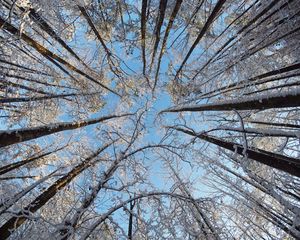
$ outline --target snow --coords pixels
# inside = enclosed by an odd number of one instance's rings
[[[259,96],[253,96],[247,97],[243,96],[239,99],[225,100],[213,103],[204,104],[196,105],[183,105],[166,109],[160,112],[160,113],[169,112],[192,111],[205,111],[200,109],[202,109],[202,108],[208,111],[211,110],[218,110],[213,107],[220,106],[231,105],[236,104],[240,104],[254,101],[258,101],[261,103],[266,100],[269,100],[274,98],[292,96],[299,96],[300,99],[300,88],[296,88],[298,89],[291,89],[274,93],[266,93],[262,94]]]

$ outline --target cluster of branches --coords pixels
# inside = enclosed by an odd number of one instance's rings
[[[300,238],[300,178],[299,141],[300,134],[299,115],[300,97],[299,78],[300,70],[299,47],[300,3],[295,0],[246,0],[240,1],[174,0],[142,0],[136,5],[130,1],[82,1],[20,1],[2,0],[0,12],[0,117],[1,122],[0,141],[1,162],[0,239],[46,239],[52,236],[59,239],[115,239],[119,238],[138,239],[267,239]],[[158,130],[166,133],[154,144],[149,139],[149,100],[154,101],[159,94],[170,94],[174,106],[161,110],[154,125],[166,120],[168,126],[160,125]],[[153,168],[160,168],[171,187],[161,182],[156,186]],[[199,186],[213,190],[205,197],[204,191],[198,190]],[[196,185],[195,174],[201,182]],[[174,124],[169,124],[176,114]]]
[[[192,143],[199,139],[210,144],[206,154],[197,151],[198,158],[204,158],[207,163],[207,172],[213,175],[210,181],[213,187],[218,189],[240,206],[243,210],[239,213],[229,204],[222,205],[228,212],[221,210],[236,225],[236,219],[251,222],[238,226],[241,238],[250,238],[254,236],[261,238],[271,237],[270,225],[297,239],[299,235],[299,189],[298,185],[300,174],[299,147],[299,66],[299,58],[295,55],[299,47],[299,1],[252,1],[247,4],[243,2],[240,7],[246,11],[239,11],[231,20],[229,25],[224,27],[208,44],[204,45],[200,66],[195,64],[196,60],[189,66],[187,62],[199,41],[195,41],[176,73],[174,78],[177,89],[174,91],[178,104],[162,111],[160,114],[179,113],[184,121],[182,124],[167,127],[174,133],[192,136]],[[202,127],[198,119],[210,121],[210,127]],[[258,224],[251,216],[257,218],[266,225]],[[186,113],[198,114],[192,119]],[[182,77],[179,82],[180,72]]]

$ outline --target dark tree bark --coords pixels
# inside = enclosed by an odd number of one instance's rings
[[[287,75],[279,76],[281,75],[279,74],[283,74],[299,70],[300,68],[300,63],[296,63],[291,65],[271,71],[259,75],[251,78],[234,83],[230,84],[231,85],[224,86],[214,90],[207,93],[205,93],[200,96],[201,98],[209,96],[210,97],[217,95],[220,93],[224,93],[244,88],[246,86],[250,83],[252,84],[250,85],[258,85],[272,81],[275,81],[290,77],[294,77],[299,76],[300,73],[294,73]],[[261,80],[265,78],[272,77],[272,76],[276,76],[274,78],[261,81],[257,81],[257,80]],[[211,95],[214,94],[215,92],[215,95]]]
[[[42,90],[40,90],[33,88],[20,84],[19,84],[5,80],[1,83],[0,83],[2,87],[10,86],[16,88],[18,88],[23,89],[27,91],[41,94],[46,95],[50,95],[51,93],[46,92]]]
[[[59,37],[49,24],[47,22],[40,14],[35,11],[35,9],[31,8],[29,11],[29,17],[39,26],[40,26],[43,31],[47,32],[47,34],[57,41],[61,46],[62,46],[73,56],[85,66],[87,67],[87,66],[73,50],[67,45],[63,39]],[[23,12],[27,11],[24,8],[20,7],[18,8]]]
[[[53,84],[35,79],[27,77],[25,77],[18,75],[6,73],[5,72],[5,76],[11,78],[17,79],[21,79],[27,82],[32,82],[36,83],[49,87],[61,88],[68,89],[77,90],[77,89],[72,87],[64,86],[57,84]],[[17,69],[12,69],[10,68],[7,70],[19,72],[18,71]],[[37,74],[39,74],[38,72]]]
[[[28,187],[20,191],[9,198],[5,198],[5,199],[1,201],[0,207],[1,209],[0,211],[0,215],[6,212],[7,210],[8,209],[15,204],[23,197],[40,184],[44,182],[50,178],[51,177],[55,177],[53,176],[57,171],[56,169],[55,171],[46,176],[39,180],[34,183]]]
[[[135,200],[134,200],[130,202],[130,206],[129,211],[130,209],[129,215],[128,230],[128,239],[131,240],[132,240],[133,232],[133,214],[132,212],[134,208],[135,204]]]
[[[244,155],[245,151],[248,158],[269,166],[276,169],[283,171],[292,175],[300,178],[300,163],[299,159],[294,158],[270,152],[256,148],[249,148],[245,150],[243,146],[239,144],[222,140],[222,139],[204,134],[197,134],[189,130],[184,129],[176,127],[170,127],[176,130],[184,133],[198,138],[214,144],[220,147],[227,149],[240,155]]]
[[[96,27],[93,22],[91,18],[85,8],[81,6],[77,5],[82,14],[87,21],[89,25],[100,42],[105,51],[108,56],[112,55],[111,54],[110,50],[107,47],[104,41]]]
[[[100,94],[100,92],[96,93],[79,93],[61,94],[56,94],[38,97],[26,97],[8,98],[0,98],[0,103],[9,103],[24,102],[39,101],[51,99],[57,99],[59,98],[64,99],[67,97],[82,96],[86,96],[91,95]]]
[[[51,59],[56,61],[62,64],[71,70],[83,76],[93,82],[99,85],[103,88],[119,96],[121,96],[113,90],[106,86],[101,83],[82,71],[71,64],[52,52],[47,49],[25,34],[24,33],[20,34],[18,29],[13,26],[10,24],[4,21],[4,19],[0,18],[0,27],[1,27],[7,31],[14,35],[19,36],[28,44],[36,50],[42,55],[49,60]]]
[[[35,73],[47,76],[50,76],[50,74],[34,69],[30,68],[14,63],[8,61],[3,59],[0,59],[0,62],[6,64],[16,67],[21,69],[26,70],[32,73]]]
[[[194,79],[195,79],[197,75],[203,71],[212,61],[214,59],[233,41],[239,37],[244,31],[252,25],[260,18],[279,2],[279,0],[274,0],[259,13],[252,19],[243,27],[232,37],[224,44],[222,46],[201,68],[193,78]],[[228,50],[227,48],[226,50]]]
[[[31,163],[44,157],[52,154],[65,148],[66,147],[62,147],[55,150],[44,153],[34,157],[31,157],[25,160],[21,161],[6,165],[0,168],[0,175],[2,175],[13,170],[25,165]]]
[[[226,0],[219,0],[216,4],[212,12],[208,18],[205,24],[201,30],[198,36],[187,54],[180,66],[176,73],[174,80],[176,81],[182,69],[187,61],[198,44],[213,22],[220,11],[223,5],[225,4]]]
[[[31,216],[31,214],[36,212],[48,202],[52,197],[56,195],[56,193],[62,189],[68,184],[77,176],[86,169],[96,163],[92,160],[112,144],[113,143],[109,143],[100,148],[94,153],[88,157],[80,164],[75,167],[67,174],[58,180],[53,184],[45,191],[36,198],[29,204],[23,209],[14,216],[9,219],[6,223],[1,226],[0,231],[0,235],[2,239],[6,239]]]
[[[156,22],[155,35],[155,41],[153,50],[151,63],[150,66],[150,73],[154,62],[157,50],[160,40],[160,35],[161,29],[164,19],[166,9],[168,0],[160,0],[159,9]]]
[[[143,74],[146,75],[146,53],[145,49],[146,41],[146,18],[147,4],[147,0],[143,0],[142,2],[141,17],[141,44],[142,52],[143,70]]]
[[[94,119],[89,119],[84,121],[72,122],[61,123],[51,124],[39,127],[25,129],[21,129],[6,131],[1,131],[0,134],[0,147],[4,147],[9,145],[26,141],[49,135],[54,133],[63,131],[67,130],[71,130],[98,123],[103,122],[103,121],[115,118],[123,117],[131,115],[132,114],[124,114],[120,115],[111,115]]]
[[[275,126],[290,128],[300,128],[300,125],[285,123],[270,122],[254,121],[250,120],[252,121],[247,121],[245,122],[251,123],[264,125]]]
[[[298,107],[300,106],[300,90],[298,89],[294,91],[290,91],[282,92],[278,94],[274,94],[264,95],[261,97],[247,97],[237,100],[220,101],[220,102],[198,105],[190,105],[176,107],[172,107],[168,109],[162,111],[161,113],[168,112],[190,112],[213,111],[220,111],[243,110],[262,110],[275,108]]]
[[[158,60],[156,71],[154,84],[152,92],[153,91],[154,93],[157,84],[159,72],[160,70],[161,61],[166,47],[168,37],[173,25],[173,23],[176,17],[178,12],[179,12],[180,7],[183,1],[184,0],[177,0],[175,6],[173,10],[167,26],[163,40],[161,49]]]

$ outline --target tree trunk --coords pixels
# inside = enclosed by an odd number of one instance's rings
[[[121,96],[113,90],[96,80],[89,75],[83,72],[82,71],[71,64],[50,51],[25,34],[24,33],[20,34],[19,30],[10,24],[0,17],[0,28],[2,28],[14,35],[15,35],[22,38],[25,42],[31,46],[47,59],[52,59],[57,61],[64,65],[71,70],[83,76],[93,82],[99,85],[103,88],[119,96]]]
[[[60,94],[54,95],[56,94],[46,96],[36,97],[19,97],[13,98],[15,97],[9,98],[0,98],[0,103],[7,103],[24,102],[39,101],[51,99],[59,99],[57,98],[65,99],[66,97],[83,96],[88,96],[90,95],[101,94],[98,92],[94,93],[76,93],[64,94]]]
[[[164,19],[166,9],[168,0],[160,0],[159,6],[159,10],[157,16],[156,22],[155,35],[155,41],[153,50],[151,63],[150,66],[150,73],[153,65],[157,50],[160,40],[160,35],[161,29]]]
[[[107,120],[115,118],[123,117],[131,115],[132,114],[123,114],[121,115],[111,115],[94,119],[90,119],[83,121],[74,122],[58,123],[51,124],[39,127],[19,129],[15,130],[5,131],[1,131],[0,134],[0,147],[4,147],[9,145],[26,141],[49,135],[54,133],[63,131],[67,130],[71,130],[98,123]]]
[[[279,93],[264,95],[261,97],[246,97],[236,100],[220,101],[220,102],[198,105],[190,105],[176,107],[172,107],[162,111],[161,113],[168,112],[191,112],[214,111],[220,111],[243,110],[262,110],[275,108],[298,107],[300,106],[300,89],[296,89],[298,90],[284,91]]]
[[[220,147],[227,149],[240,155],[244,155],[244,151],[248,158],[269,166],[276,169],[283,171],[292,175],[300,178],[300,163],[299,159],[294,158],[270,152],[256,148],[249,148],[245,150],[243,146],[239,144],[225,141],[219,138],[207,135],[208,134],[197,134],[189,130],[184,129],[176,127],[170,127],[173,129],[183,132],[187,134],[198,138],[214,144]]]
[[[0,175],[2,175],[13,170],[18,168],[22,166],[30,163],[40,159],[44,157],[54,153],[63,149],[64,147],[57,149],[56,150],[44,153],[35,157],[32,157],[25,160],[14,163],[9,164],[1,167],[0,170]]]
[[[155,79],[153,89],[152,91],[154,92],[157,84],[161,61],[164,53],[168,37],[173,25],[173,23],[176,17],[178,12],[179,12],[180,7],[183,1],[184,0],[177,0],[176,3],[176,4],[173,10],[167,26],[162,44],[161,50],[160,53],[158,60],[158,62],[156,70]]]
[[[133,233],[132,235],[133,225],[133,216],[132,212],[134,208],[135,204],[135,200],[134,199],[131,203],[130,201],[130,210],[129,215],[128,230],[128,239],[131,240],[132,240],[132,237]]]
[[[31,8],[29,11],[29,16],[37,25],[41,27],[42,30],[46,32],[62,46],[73,56],[79,61],[86,66],[85,64],[73,50],[65,43],[63,39],[61,39],[47,22],[39,15],[40,14],[36,12],[35,9]],[[23,8],[21,7],[19,7],[22,12],[23,12],[27,11]]]
[[[88,157],[80,164],[75,167],[67,174],[63,177],[59,179],[53,184],[45,191],[23,209],[16,214],[0,227],[0,235],[2,239],[6,239],[31,216],[31,214],[36,212],[42,207],[54,196],[77,176],[86,169],[94,164],[96,162],[91,162],[94,158],[111,145],[113,143],[109,143],[100,148],[96,152],[92,154]]]
[[[176,81],[181,71],[188,59],[191,55],[194,50],[200,41],[211,25],[214,21],[216,17],[220,11],[223,5],[225,4],[226,0],[219,0],[216,4],[212,12],[208,18],[205,24],[201,30],[197,38],[190,49],[186,56],[181,64],[181,65],[177,71],[174,79]]]
[[[37,181],[28,187],[21,191],[16,194],[10,198],[7,198],[2,201],[0,205],[1,210],[0,211],[0,215],[2,214],[8,209],[16,203],[20,199],[36,187],[40,184],[44,182],[50,178],[51,177],[53,177],[54,173],[58,171],[56,169],[55,171],[51,173],[43,178]]]
[[[147,74],[146,73],[146,54],[145,50],[146,40],[145,41],[146,35],[146,18],[147,4],[147,0],[143,0],[142,2],[141,19],[141,45],[142,51],[143,69],[143,75]]]
[[[278,69],[264,73],[246,80],[243,80],[239,82],[233,83],[229,85],[219,88],[201,95],[201,98],[208,96],[216,96],[211,94],[219,92],[218,94],[221,93],[225,93],[234,90],[242,89],[250,83],[252,85],[257,85],[269,82],[269,81],[273,81],[280,80],[284,78],[296,76],[299,76],[299,74],[294,74],[290,76],[285,77],[276,77],[273,79],[269,79],[264,81],[254,82],[256,81],[265,78],[278,75],[278,74],[282,74],[300,69],[300,63],[296,63],[291,65]]]

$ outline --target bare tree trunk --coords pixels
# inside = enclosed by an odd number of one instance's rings
[[[15,88],[18,88],[26,90],[30,92],[32,92],[46,95],[50,95],[51,94],[42,90],[40,90],[33,88],[20,84],[19,84],[5,80],[1,83],[0,84],[5,87],[7,86],[11,86]]]
[[[248,158],[269,166],[276,169],[283,171],[297,177],[300,177],[300,163],[299,159],[294,158],[270,152],[256,148],[248,148],[245,152],[244,146],[236,143],[224,141],[219,138],[207,135],[208,134],[197,134],[189,130],[184,129],[176,127],[170,127],[173,129],[183,132],[187,134],[198,138],[214,144],[220,147],[227,149],[240,155],[246,154]]]
[[[146,39],[146,18],[147,4],[147,0],[143,0],[142,2],[141,19],[141,41],[142,53],[143,67],[143,71],[144,77],[146,74],[146,53],[145,48],[146,42],[145,37]]]
[[[50,74],[34,69],[30,68],[14,63],[8,61],[3,59],[0,59],[0,62],[6,64],[17,67],[18,68],[23,69],[29,71],[33,73],[42,74],[40,75],[50,76]]]
[[[171,170],[179,183],[179,188],[183,194],[187,196],[191,201],[192,205],[194,208],[190,208],[192,212],[192,213],[196,220],[203,233],[206,237],[207,239],[211,239],[210,236],[213,239],[220,240],[220,237],[212,223],[210,221],[206,214],[200,207],[193,197],[190,192],[187,188],[183,183],[183,182],[175,170],[170,163],[168,165]],[[201,218],[201,219],[195,214],[193,212],[194,209],[196,210]]]
[[[89,15],[84,7],[77,5],[82,14],[87,21],[89,25],[100,42],[105,51],[108,56],[112,55],[111,54],[104,41],[100,34]]]
[[[49,60],[51,59],[59,62],[64,65],[71,70],[85,77],[91,81],[99,85],[103,88],[119,96],[121,96],[113,90],[96,80],[89,75],[83,72],[71,64],[50,51],[25,34],[24,33],[20,34],[18,29],[13,26],[5,21],[4,19],[0,18],[0,27],[1,27],[7,31],[14,35],[19,36],[27,43],[40,53],[42,55]]]
[[[74,51],[65,43],[63,39],[60,38],[52,28],[45,20],[45,19],[36,12],[35,9],[31,8],[29,11],[29,16],[37,25],[41,27],[42,30],[46,32],[62,46],[73,56],[84,65],[86,66],[86,65]],[[27,11],[23,8],[21,7],[19,7],[22,12],[23,12]]]
[[[160,40],[160,33],[161,29],[164,19],[166,9],[168,0],[160,0],[159,9],[156,21],[155,36],[155,40],[154,47],[152,55],[152,58],[150,66],[150,73],[154,62],[157,50]]]
[[[296,89],[298,90],[283,91],[279,93],[264,95],[261,97],[245,97],[238,100],[231,100],[199,105],[189,105],[176,107],[172,107],[162,111],[161,113],[168,112],[190,112],[213,111],[220,111],[243,110],[262,110],[275,108],[298,107],[300,106],[300,89]]]
[[[1,210],[0,211],[0,215],[2,214],[8,209],[15,204],[19,200],[28,193],[40,184],[47,180],[54,175],[57,170],[55,170],[55,171],[44,177],[23,190],[19,192],[10,198],[6,199],[3,200],[0,205]]]
[[[103,121],[115,118],[123,117],[131,115],[132,114],[123,114],[121,115],[111,115],[94,119],[90,119],[83,121],[74,122],[58,123],[51,124],[39,127],[21,129],[6,131],[1,131],[0,134],[0,147],[4,147],[9,145],[26,141],[49,135],[54,133],[63,131],[67,130],[71,130],[98,123],[103,122]]]
[[[131,240],[132,240],[133,232],[132,233],[133,229],[133,216],[132,212],[134,208],[135,204],[135,200],[134,199],[131,203],[130,201],[130,207],[129,211],[130,209],[129,215],[128,230],[128,239]]]
[[[211,25],[214,21],[216,17],[220,11],[223,5],[225,4],[226,0],[219,0],[216,4],[212,12],[208,18],[205,24],[201,30],[198,36],[187,54],[180,66],[176,73],[174,80],[175,78],[175,82],[179,76],[180,73],[185,64],[200,41]]]
[[[274,129],[253,128],[248,128],[240,129],[242,128],[225,127],[222,127],[218,128],[210,130],[211,131],[219,130],[224,131],[228,131],[239,132],[248,134],[252,134],[260,136],[280,137],[295,138],[299,138],[299,131],[289,131]]]
[[[261,17],[267,12],[275,5],[280,1],[278,0],[273,0],[271,3],[258,14],[252,19],[243,27],[232,37],[224,44],[222,46],[206,63],[197,73],[192,79],[195,79],[198,74],[203,71],[203,69],[209,65],[213,59],[219,55],[232,41],[236,39],[249,27],[253,24]]]
[[[252,121],[247,121],[245,122],[251,123],[265,125],[276,126],[290,128],[300,128],[300,125],[293,124],[283,123],[270,122],[254,121],[250,120]]]
[[[257,84],[256,83],[255,81],[265,78],[278,75],[278,74],[282,74],[300,69],[300,63],[296,63],[291,65],[281,68],[262,74],[259,75],[246,80],[243,80],[239,82],[233,83],[229,85],[219,88],[207,93],[202,94],[200,97],[202,98],[207,96],[211,96],[211,94],[219,92],[221,93],[225,93],[234,90],[241,89],[248,85],[249,83],[256,85],[263,83],[265,83],[269,81],[278,80],[285,78],[286,78],[285,76],[281,77],[277,77],[273,79],[262,81],[264,82],[257,82]],[[295,76],[297,76],[300,74],[296,74]],[[294,76],[294,75],[291,76],[286,76],[290,77]]]
[[[157,84],[161,61],[164,53],[167,42],[168,37],[173,25],[173,23],[176,17],[178,12],[179,12],[180,7],[183,1],[184,0],[177,0],[176,3],[176,4],[173,10],[167,26],[162,44],[161,50],[160,53],[158,60],[157,68],[156,71],[154,85],[152,90],[154,93]]]
[[[1,226],[0,231],[0,236],[4,239],[6,239],[31,216],[31,214],[36,212],[42,207],[54,196],[77,176],[86,169],[94,164],[96,161],[92,162],[93,159],[113,143],[109,143],[100,148],[96,152],[92,154],[88,157],[80,164],[75,167],[68,173],[63,177],[59,179],[53,184],[45,191],[23,209],[17,213],[14,217],[10,218],[6,223]]]
[[[83,96],[88,96],[90,95],[101,94],[98,92],[94,93],[76,93],[64,94],[60,94],[54,95],[56,94],[46,96],[36,97],[25,97],[7,98],[0,98],[0,103],[7,103],[24,102],[39,101],[51,99],[59,99],[57,98],[65,99],[66,97]]]
[[[6,173],[16,169],[27,164],[31,163],[44,157],[52,154],[65,148],[66,147],[62,147],[52,151],[47,152],[37,156],[29,158],[25,160],[14,163],[9,164],[1,167],[0,170],[0,175],[2,175]]]

